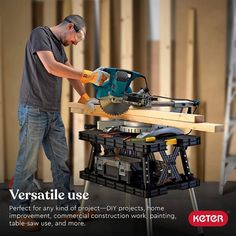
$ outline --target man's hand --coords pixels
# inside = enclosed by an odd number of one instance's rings
[[[86,107],[90,110],[94,111],[95,109],[95,105],[99,105],[99,100],[95,98],[90,98],[87,93],[85,93],[82,95],[81,96],[78,102],[86,105]]]
[[[103,68],[98,68],[94,71],[84,70],[83,72],[83,76],[80,80],[81,82],[85,84],[86,83],[92,83],[96,85],[96,86],[100,86],[110,77],[109,73],[106,72],[101,69]]]
[[[89,94],[86,93],[82,94],[78,102],[79,103],[86,104],[91,98],[87,95]]]
[[[94,111],[95,109],[95,105],[99,105],[99,100],[95,98],[92,98],[85,104],[88,109]]]

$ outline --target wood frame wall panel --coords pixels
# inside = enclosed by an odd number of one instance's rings
[[[43,0],[39,1],[32,0],[32,28],[37,28],[35,27],[43,25],[44,11],[43,13],[44,4]]]
[[[4,136],[4,110],[3,93],[3,86],[2,67],[2,25],[1,16],[0,18],[0,183],[3,183],[5,180],[5,155]]]
[[[196,87],[194,86],[195,82],[194,70],[195,66],[195,18],[196,14],[195,13],[195,9],[191,8],[192,9],[188,9],[187,18],[187,31],[186,38],[187,36],[186,52],[187,56],[186,57],[186,98],[191,99],[195,99],[196,91]],[[187,154],[189,158],[189,162],[191,169],[192,173],[194,173],[199,177],[198,172],[198,168],[197,162],[198,164],[200,157],[198,160],[197,158],[197,154],[201,154],[198,151],[198,147],[196,147],[187,150]],[[192,132],[193,135],[196,135],[196,132]]]
[[[172,42],[171,44],[172,38],[172,0],[160,0],[160,90],[160,94],[158,95],[167,96],[172,96]]]
[[[87,0],[85,0],[84,3],[83,10],[84,8],[84,18],[86,22],[87,30],[86,35],[86,39],[84,42],[84,68],[92,71],[96,69],[97,60],[98,44],[96,44],[98,37],[97,33],[96,16],[96,12],[95,1]],[[85,142],[85,164],[84,168],[87,166],[88,162],[88,158],[90,154],[90,150],[91,146],[88,142]],[[94,88],[91,84],[87,84],[85,85],[86,91],[90,97],[94,97]],[[93,124],[97,123],[95,121],[96,117],[90,116],[85,116],[85,123],[88,124]]]
[[[9,0],[7,1],[1,1],[0,14],[3,19],[8,19],[2,26],[2,45],[5,45],[2,48],[2,65],[4,69],[2,75],[3,80],[4,102],[4,126],[5,156],[6,164],[5,175],[6,179],[10,179],[15,173],[16,160],[19,150],[18,133],[19,127],[17,119],[17,114],[19,93],[19,89],[22,75],[22,71],[24,59],[25,47],[26,42],[32,27],[31,4],[31,0],[25,0],[19,1]],[[14,30],[11,29],[14,24]],[[16,41],[16,36],[17,38],[17,44]]]
[[[57,17],[56,10],[56,0],[44,0],[43,15],[43,25],[49,26],[53,26],[56,25],[56,15]],[[40,152],[40,156],[42,160],[42,178],[43,182],[52,182],[51,163],[46,156],[43,150],[43,148],[40,149],[42,149]]]
[[[68,102],[71,101],[72,93],[72,87],[71,87],[69,82],[67,79],[63,78],[62,83],[61,105],[61,115],[65,128],[65,133],[69,149],[69,162],[71,167],[72,159],[72,142],[70,133],[71,133],[72,124],[70,112],[67,105]],[[71,14],[71,1],[64,1],[58,0],[57,3],[57,23],[61,22],[66,16]],[[72,59],[72,55],[71,48],[69,47],[64,47],[69,63]]]
[[[121,28],[121,39],[120,37],[121,45],[121,52],[120,65],[122,69],[126,69],[131,70],[133,69],[133,0],[119,0],[121,1],[120,12],[121,16],[120,20]]]
[[[85,167],[86,163],[85,146],[85,142],[81,140],[78,139],[78,132],[82,130],[84,130],[85,116],[82,114],[73,114],[73,176],[74,184],[77,185],[83,185],[84,181],[84,180],[80,179],[79,175],[79,171],[83,170]],[[77,45],[72,47],[72,57],[73,65],[75,68],[83,70],[84,68],[84,43],[82,42]],[[82,16],[84,15],[83,9],[84,1],[82,0],[72,0],[72,14],[78,14]],[[73,101],[77,102],[79,100],[79,96],[77,92],[73,90]]]
[[[158,40],[154,40],[156,41],[149,40],[148,43],[148,59],[147,57],[148,63],[148,69],[149,85],[150,93],[156,95],[160,94],[160,41]]]
[[[41,1],[34,1],[36,0],[32,1],[32,29],[37,28],[35,27],[41,26],[45,23],[43,23],[44,13],[44,4],[43,0]],[[41,147],[38,153],[38,161],[37,178],[39,179],[43,179],[43,159],[47,157],[44,156],[43,148]]]
[[[144,0],[136,0],[133,4],[133,28],[133,70],[137,71],[145,75],[146,76],[149,87],[150,88],[149,78],[147,74],[147,55],[148,49],[147,40],[149,31],[148,30],[148,1]],[[133,89],[134,91],[138,91],[146,85],[143,79],[140,79],[133,82]]]
[[[120,0],[111,0],[110,5],[111,3],[111,10],[110,17],[111,25],[110,30],[111,28],[110,37],[111,35],[110,46],[110,51],[112,52],[110,55],[110,66],[113,67],[117,67],[117,68],[121,67],[121,43],[120,36],[121,38],[121,26],[120,22],[121,14],[121,4]]]
[[[110,42],[111,38],[110,34],[111,28],[110,17],[111,19],[111,1],[109,0],[100,0],[100,41],[99,39],[100,45],[100,66],[105,67],[109,67],[110,65],[110,56],[111,52],[110,48],[111,46]]]
[[[179,97],[185,96],[186,86],[186,56],[187,12],[188,8],[195,8],[197,13],[197,20],[196,25],[197,29],[196,42],[196,56],[195,81],[197,82],[196,87],[198,91],[198,98],[204,103],[206,103],[206,109],[205,116],[207,120],[219,123],[223,123],[224,118],[225,94],[225,88],[226,80],[225,76],[226,68],[226,54],[227,42],[226,38],[227,22],[227,0],[202,1],[188,0],[175,0],[175,13],[176,17],[175,22],[175,40],[176,44],[175,59],[175,95]],[[219,181],[220,175],[220,164],[222,149],[223,138],[222,134],[211,134],[207,133],[205,136],[205,181]]]

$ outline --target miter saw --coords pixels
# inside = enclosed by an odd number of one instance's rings
[[[126,112],[132,106],[136,108],[143,108],[147,109],[156,106],[166,106],[171,107],[171,112],[182,112],[184,108],[187,108],[187,113],[193,113],[192,109],[193,107],[197,108],[199,105],[199,100],[179,99],[174,99],[166,97],[157,96],[153,96],[149,93],[149,89],[147,83],[146,77],[138,72],[116,68],[99,68],[102,70],[110,74],[110,78],[106,81],[100,86],[95,86],[96,93],[96,97],[99,101],[100,105],[104,112],[110,115],[120,115]],[[139,78],[143,79],[145,83],[145,87],[136,92],[132,91],[132,86],[133,82]]]

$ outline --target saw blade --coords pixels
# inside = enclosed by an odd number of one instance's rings
[[[126,103],[123,102],[123,98],[110,96],[108,96],[99,99],[100,105],[104,112],[110,115],[120,115],[124,113],[128,110],[130,105]]]

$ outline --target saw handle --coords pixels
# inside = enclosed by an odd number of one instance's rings
[[[130,84],[134,79],[139,78],[143,78],[145,81],[146,88],[148,88],[146,77],[142,74],[138,72],[124,69],[118,68],[113,68],[110,67],[106,68],[102,68],[104,71],[110,74],[110,78],[109,82],[112,83],[115,78],[116,80],[116,74],[118,71],[122,72],[126,72],[129,76],[127,83],[127,84],[126,91],[130,85]]]

